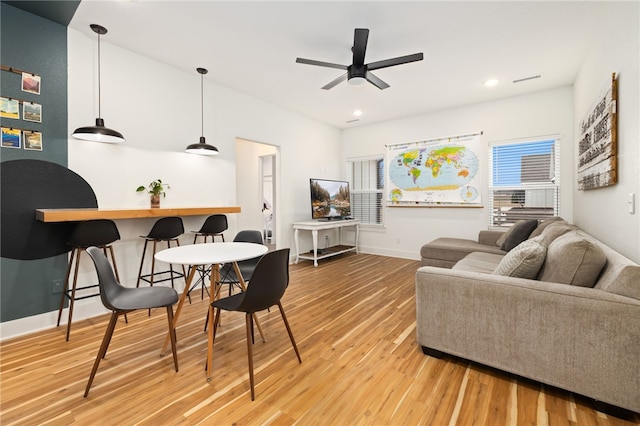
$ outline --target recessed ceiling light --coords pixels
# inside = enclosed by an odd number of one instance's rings
[[[355,111],[354,109],[353,115],[357,117],[362,116],[363,112],[361,110],[357,109]]]
[[[499,81],[496,79],[488,79],[490,80],[486,80],[483,84],[487,87],[493,87],[497,85]]]

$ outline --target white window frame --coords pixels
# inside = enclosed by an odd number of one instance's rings
[[[512,226],[515,221],[522,219],[538,219],[546,217],[559,216],[560,206],[560,135],[547,135],[538,137],[502,141],[489,143],[488,152],[488,220],[490,229],[503,229]],[[534,182],[522,182],[522,175],[519,182],[496,183],[494,179],[494,157],[495,153],[494,148],[547,142],[553,140],[553,147],[550,160],[549,178]],[[540,204],[548,209],[542,214],[536,213],[534,209],[527,210],[527,203],[535,204],[533,199],[545,199]],[[514,191],[522,191],[522,195],[514,194]],[[514,205],[519,202],[521,211]],[[543,170],[535,170],[539,173]],[[553,208],[553,212],[547,211]]]
[[[350,185],[351,201],[351,214],[354,219],[359,219],[362,225],[376,227],[384,227],[384,155],[351,158],[346,161],[347,177]],[[377,168],[380,161],[382,161],[383,168],[381,177],[377,175]],[[363,201],[367,199],[367,204]]]

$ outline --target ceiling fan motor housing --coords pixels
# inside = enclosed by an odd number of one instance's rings
[[[350,80],[353,78],[364,78],[366,77],[367,69],[366,65],[361,65],[363,66],[358,67],[352,64],[352,65],[348,66],[347,70],[348,80]]]

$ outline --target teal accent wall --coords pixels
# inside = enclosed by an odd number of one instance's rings
[[[21,76],[10,71],[0,71],[0,88],[2,96],[35,102],[42,105],[42,124],[22,120],[22,104],[20,108],[20,120],[1,118],[2,127],[11,127],[43,132],[43,151],[33,151],[22,149],[0,148],[0,160],[34,159],[53,162],[66,167],[68,158],[67,73],[67,30],[65,26],[21,10],[0,2],[0,61],[2,65],[32,72],[41,76],[41,95],[21,91]],[[0,320],[4,322],[56,310],[59,306],[60,294],[52,294],[52,280],[64,280],[66,271],[67,255],[62,255],[45,259],[24,261],[0,258]]]

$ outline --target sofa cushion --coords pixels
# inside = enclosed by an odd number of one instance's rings
[[[467,239],[442,237],[434,240],[422,246],[420,253],[422,258],[435,259],[454,263],[462,259],[470,253],[478,251],[499,254],[505,253],[497,247],[480,244],[475,241]]]
[[[540,235],[544,236],[546,240],[547,244],[549,244],[555,240],[555,239],[564,234],[571,231],[575,231],[577,228],[574,226],[563,220],[559,220],[552,223],[545,227]]]
[[[515,223],[497,242],[502,250],[509,251],[528,238],[531,233],[538,225],[538,221],[534,219],[529,220],[522,220]]]
[[[534,238],[526,240],[514,248],[505,255],[492,274],[514,277],[532,279],[536,278],[545,260],[547,249],[543,235]]]
[[[547,250],[547,257],[539,276],[540,281],[554,282],[585,287],[593,287],[607,261],[605,254],[598,245],[579,235],[574,230],[560,236],[550,243]]]
[[[558,216],[554,216],[554,217],[540,221],[538,225],[532,232],[529,236],[529,238],[534,238],[542,234],[545,228],[553,223],[560,221],[565,222],[562,218]]]
[[[500,254],[477,252],[472,252],[456,263],[451,269],[459,271],[478,272],[490,274],[494,271],[504,256]]]

